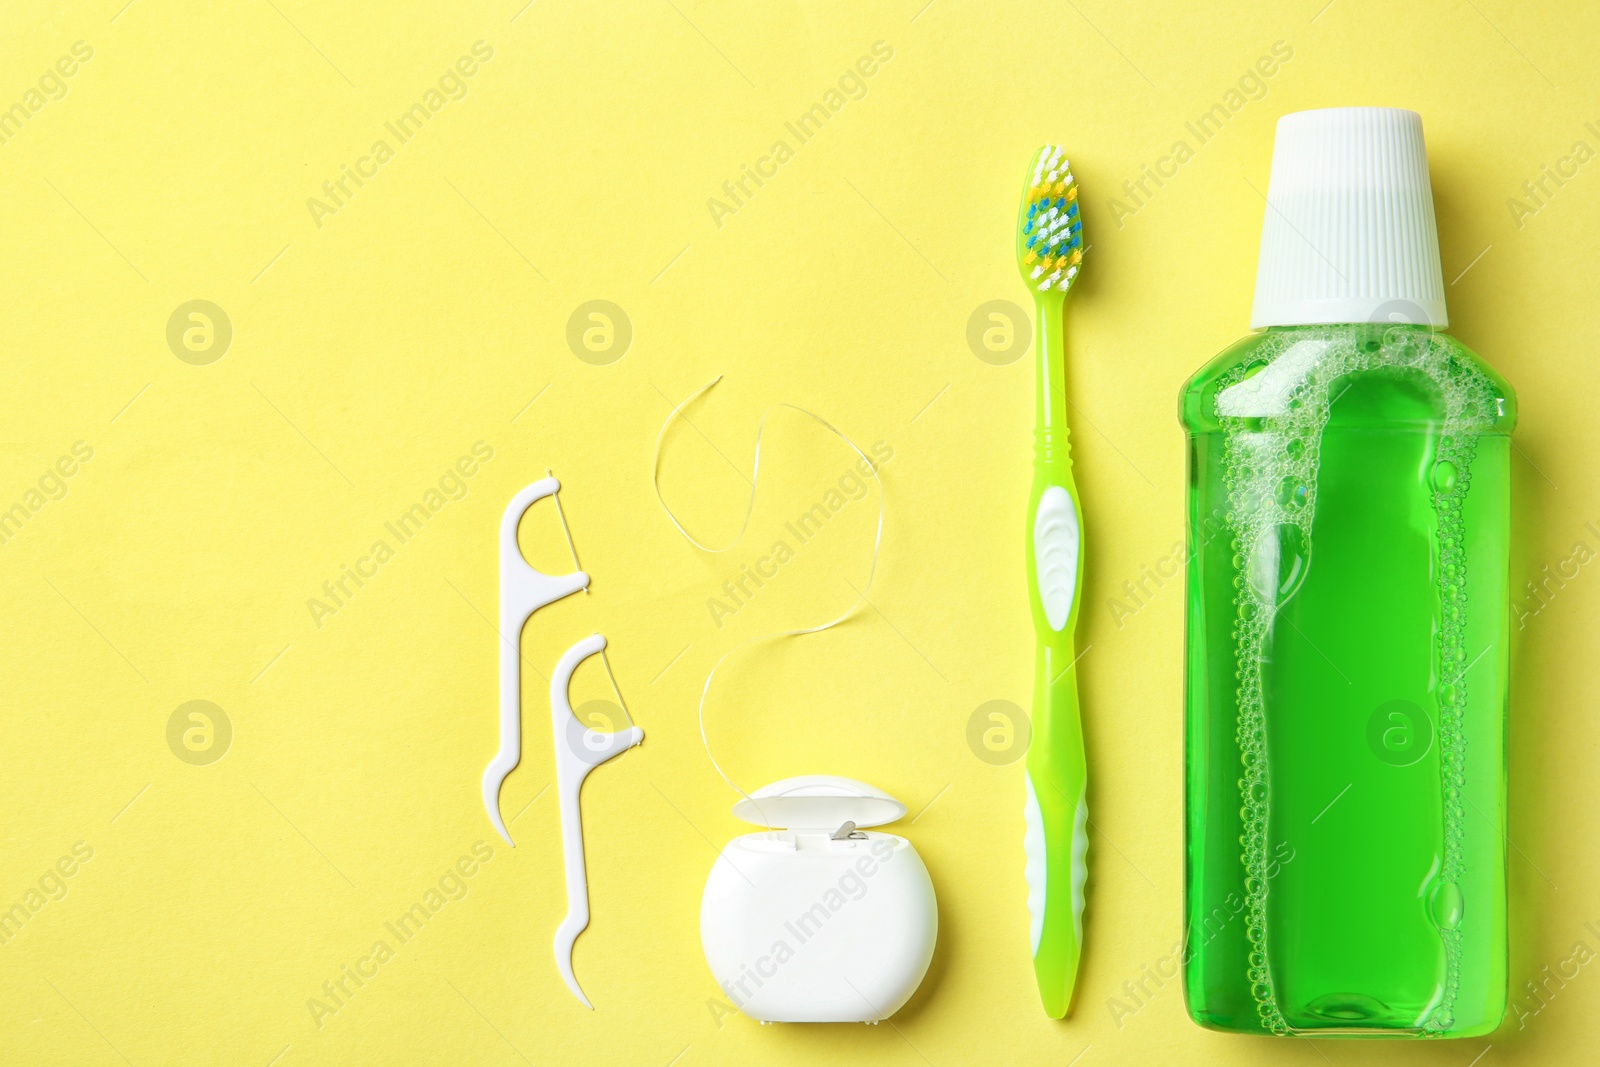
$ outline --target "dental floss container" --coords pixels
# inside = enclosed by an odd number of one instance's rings
[[[736,837],[725,846],[711,870],[702,900],[701,933],[705,958],[724,993],[739,1011],[761,1022],[875,1022],[892,1016],[918,988],[931,962],[937,934],[937,906],[933,886],[923,861],[909,841],[897,835],[860,829],[895,822],[908,809],[892,796],[866,783],[837,776],[813,775],[784,779],[748,795],[732,807],[738,819],[771,829]]]

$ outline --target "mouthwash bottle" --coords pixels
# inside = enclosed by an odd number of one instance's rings
[[[1291,113],[1278,123],[1250,335],[1220,354],[1184,386],[1180,414],[1188,436],[1185,993],[1191,1018],[1210,1029],[1268,1034],[1460,1037],[1487,1033],[1500,1024],[1507,996],[1506,831],[1509,455],[1516,400],[1508,383],[1448,334],[1431,192],[1419,115],[1402,109],[1350,108]]]

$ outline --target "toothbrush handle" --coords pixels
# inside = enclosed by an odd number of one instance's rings
[[[1041,647],[1035,702],[1034,731],[1026,764],[1025,866],[1035,971],[1042,1004],[1050,1018],[1062,1018],[1070,1005],[1081,954],[1087,843],[1086,777],[1076,695],[1075,667],[1061,665]],[[1060,671],[1061,677],[1051,685],[1046,677]]]
[[[1087,843],[1086,764],[1077,689],[1075,631],[1080,608],[1082,575],[1081,514],[1071,464],[1064,387],[1062,300],[1042,298],[1038,303],[1039,320],[1036,445],[1027,554],[1031,609],[1036,635],[1036,661],[1030,748],[1026,757],[1025,866],[1035,971],[1042,1002],[1049,1017],[1062,1018],[1070,1005],[1081,954]]]

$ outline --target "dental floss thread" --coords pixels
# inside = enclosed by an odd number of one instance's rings
[[[868,576],[856,598],[842,614],[820,625],[779,631],[750,637],[728,649],[714,664],[705,679],[697,708],[697,719],[703,747],[711,764],[721,778],[760,812],[769,832],[774,829],[758,801],[731,779],[713,754],[706,731],[705,718],[706,699],[717,672],[732,655],[750,644],[823,632],[844,622],[867,600],[880,555],[885,509],[885,493],[878,467],[849,437],[825,419],[810,410],[788,402],[773,403],[764,409],[758,422],[752,467],[751,489],[741,527],[729,544],[717,549],[702,543],[684,527],[665,500],[660,487],[662,448],[668,429],[687,407],[721,381],[723,376],[718,376],[692,393],[670,411],[659,432],[654,456],[653,485],[658,502],[677,531],[696,548],[709,554],[718,554],[734,548],[741,540],[749,525],[759,482],[762,441],[768,417],[777,408],[788,408],[805,416],[823,427],[846,444],[865,464],[878,488],[879,506]]]
[[[576,569],[581,571],[582,567],[577,554],[573,537],[560,498],[560,493],[559,489],[552,495],[567,543]],[[586,585],[583,590],[586,596],[590,594],[590,588]],[[547,477],[554,477],[551,468],[547,468]],[[619,692],[619,702],[621,697]]]

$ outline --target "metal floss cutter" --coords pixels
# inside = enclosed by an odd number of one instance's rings
[[[925,865],[910,841],[897,835],[859,829],[894,822],[908,809],[892,796],[864,782],[836,776],[814,775],[785,779],[750,794],[732,807],[737,818],[771,829],[734,838],[722,849],[706,883],[701,910],[702,946],[711,971],[733,1006],[759,1022],[877,1022],[894,1014],[918,988],[932,960],[938,925],[935,892]]]

